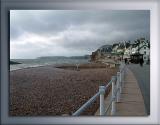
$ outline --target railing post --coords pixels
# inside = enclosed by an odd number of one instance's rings
[[[112,76],[112,100],[113,98],[112,102],[111,113],[111,115],[115,115],[116,110],[115,101],[115,87],[116,77],[114,76]]]
[[[122,92],[122,74],[123,70],[121,70],[120,73],[119,77],[120,87],[120,95]]]
[[[99,86],[100,98],[100,116],[104,115],[105,113],[105,107],[104,98],[105,90],[105,86]]]
[[[124,84],[123,80],[124,82],[124,64],[122,64],[121,68],[120,81],[122,89],[124,85]]]
[[[117,80],[116,89],[117,93],[116,98],[116,102],[120,102],[120,72],[117,72]]]
[[[125,81],[124,77],[125,73],[125,68],[124,70],[125,66],[126,65],[123,65],[123,69],[122,78],[122,85],[124,88],[124,79]]]

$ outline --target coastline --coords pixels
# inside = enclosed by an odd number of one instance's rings
[[[89,60],[90,59],[75,59],[65,58],[61,58],[53,59],[55,58],[51,59],[42,59],[38,58],[40,59],[14,59],[13,61],[13,59],[10,61],[21,62],[21,64],[11,65],[10,66],[9,70],[11,71],[21,69],[28,68],[32,68],[42,66],[57,65],[61,64],[60,65],[72,64],[74,65],[78,63],[80,64],[85,63],[90,63]]]
[[[84,66],[80,66],[80,70],[71,69],[70,65],[66,70],[63,66],[65,65],[57,65],[62,67],[60,68],[56,68],[56,65],[50,65],[44,66],[35,67],[31,68],[31,67],[18,70],[10,71],[10,106],[9,115],[14,116],[62,116],[65,114],[70,115],[74,112],[79,108],[91,97],[98,91],[99,85],[103,85],[109,82],[112,76],[117,72],[117,68],[110,68],[103,64],[97,64],[102,67],[95,67],[91,64],[88,65],[92,66],[88,68],[87,64],[82,65]],[[97,100],[83,115],[93,115],[96,110],[97,110],[98,106],[99,100]]]

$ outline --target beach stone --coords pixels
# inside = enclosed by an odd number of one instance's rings
[[[106,64],[98,64],[92,63],[94,64],[87,64],[79,65],[81,70],[78,72],[72,69],[53,68],[53,66],[49,66],[30,68],[12,71],[10,73],[10,86],[9,115],[12,116],[56,116],[69,115],[72,111],[72,114],[77,110],[85,103],[94,95],[98,92],[99,86],[107,84],[110,80],[112,75],[115,75],[118,69],[114,68],[106,68]],[[99,98],[97,98],[93,105],[86,110],[82,115],[93,115],[96,110],[98,109],[99,105]]]

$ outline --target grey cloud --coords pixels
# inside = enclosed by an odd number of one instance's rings
[[[23,34],[24,31],[20,30],[17,26],[17,29],[15,26],[11,25],[10,30],[10,38],[13,39],[11,40],[16,39]]]
[[[69,27],[67,26],[73,25],[77,25],[88,24],[92,23],[96,25],[97,24],[102,24],[100,23],[106,24],[110,24],[114,26],[116,30],[116,28],[125,29],[132,28],[136,28],[140,26],[143,27],[147,25],[148,25],[148,11],[137,11],[139,10],[131,11],[118,11],[120,12],[114,11],[77,11],[65,10],[56,11],[53,10],[49,11],[23,11],[18,11],[18,15],[17,12],[16,10],[15,14],[15,18],[19,18],[16,20],[18,24],[14,27],[20,27],[24,30],[29,32],[40,33],[54,33],[59,32],[64,30]],[[14,21],[12,25],[14,26],[14,25]],[[14,16],[12,19],[14,20]],[[146,25],[144,24],[147,23]]]
[[[77,10],[49,10],[45,11],[41,10],[38,11],[34,10],[26,11],[28,10],[15,10],[11,11],[10,26],[11,41],[15,41],[25,33],[36,34],[42,36],[49,37],[56,36],[63,33],[63,39],[61,42],[57,42],[57,45],[64,48],[68,48],[68,51],[75,49],[80,51],[85,50],[91,51],[104,44],[112,44],[112,43],[124,40],[134,40],[140,37],[146,37],[148,40],[150,37],[150,10],[124,10],[110,11],[106,10],[96,11],[87,10],[89,11]],[[93,35],[87,35],[89,36],[82,35],[83,32],[89,32]],[[70,36],[64,33],[71,31],[74,33]],[[57,41],[52,41],[55,42]]]

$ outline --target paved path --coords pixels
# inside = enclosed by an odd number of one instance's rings
[[[143,65],[143,67],[139,66],[141,65],[135,64],[131,64],[127,66],[133,73],[135,76],[137,80],[143,96],[146,109],[147,114],[149,115],[150,113],[150,65]]]
[[[116,103],[116,112],[115,116],[143,116],[147,115],[145,109],[145,107],[143,97],[140,89],[136,78],[135,77],[135,76],[132,71],[127,67],[129,66],[127,66],[125,74],[124,84],[121,95],[120,102],[118,103]],[[107,107],[111,98],[111,92],[109,96],[110,97],[105,98],[105,103],[106,107]],[[95,114],[95,115],[99,115],[99,108],[96,113]],[[110,113],[107,113],[107,115],[110,115]]]
[[[116,116],[142,116],[146,115],[144,102],[143,99],[140,88],[134,75],[130,69],[126,68],[125,74],[124,85],[123,89],[122,90],[120,101],[119,103],[116,103]]]

